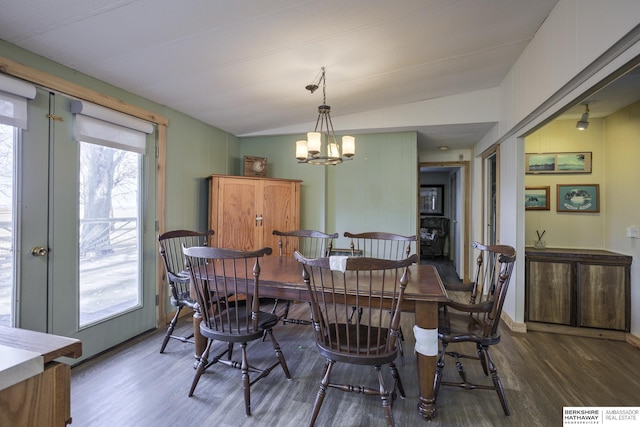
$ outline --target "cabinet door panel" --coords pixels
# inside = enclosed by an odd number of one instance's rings
[[[625,268],[621,266],[606,265],[578,264],[578,271],[580,287],[579,294],[579,326],[612,329],[625,330]]]
[[[570,263],[537,262],[531,260],[528,267],[529,282],[528,287],[528,320],[533,321],[571,325],[571,309],[572,267]]]
[[[262,212],[263,220],[261,225],[263,238],[261,246],[268,246],[277,252],[278,244],[278,237],[272,235],[272,230],[277,229],[283,231],[295,230],[298,226],[299,222],[296,217],[297,208],[296,193],[296,184],[288,182],[268,181],[264,181],[262,189]]]
[[[256,236],[256,210],[257,190],[256,181],[235,179],[220,179],[219,192],[218,227],[215,231],[219,247],[243,250],[252,250],[257,249],[258,243]]]

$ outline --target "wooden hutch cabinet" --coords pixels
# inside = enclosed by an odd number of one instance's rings
[[[630,268],[633,257],[602,250],[559,249],[555,248],[543,249],[526,248],[526,320],[530,322],[540,322],[570,326],[615,330],[628,332],[630,328]]]
[[[287,231],[298,229],[300,225],[300,180],[287,180],[283,179],[217,175],[210,175],[209,180],[209,228],[215,231],[210,244],[213,246],[244,250],[254,250],[267,246],[272,248],[277,253],[277,237],[271,234],[274,229]]]

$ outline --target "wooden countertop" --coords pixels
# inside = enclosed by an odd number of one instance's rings
[[[18,328],[13,328],[0,326],[0,345],[1,345],[34,352],[42,356],[45,365],[57,358],[64,356],[72,358],[79,358],[82,354],[82,346],[81,341],[76,339]]]
[[[621,262],[630,264],[632,261],[632,257],[627,255],[600,249],[585,249],[563,248],[549,248],[541,249],[533,247],[525,247],[525,256],[539,258],[548,258],[561,257],[566,260],[569,259],[596,260],[605,258],[609,260]]]

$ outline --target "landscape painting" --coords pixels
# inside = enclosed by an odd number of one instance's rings
[[[550,186],[544,186],[542,187],[526,187],[525,192],[525,210],[550,210]]]
[[[560,152],[558,153],[541,153],[537,154],[531,153],[525,154],[525,172],[528,174],[560,174],[583,173],[591,173],[592,163],[592,152]]]

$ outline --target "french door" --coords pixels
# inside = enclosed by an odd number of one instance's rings
[[[152,136],[147,137],[146,154],[141,154],[74,140],[74,117],[70,110],[70,98],[39,89],[36,98],[28,103],[29,124],[17,145],[18,153],[15,164],[17,189],[16,231],[16,309],[14,314],[16,326],[81,339],[84,359],[155,327],[156,288],[155,281],[155,146]]]

